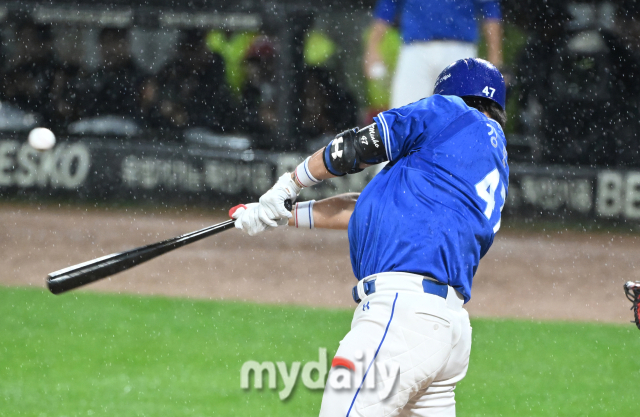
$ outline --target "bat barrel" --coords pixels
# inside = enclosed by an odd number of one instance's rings
[[[80,286],[88,284],[101,278],[91,279],[87,278],[83,279],[78,279],[74,280],[72,276],[66,275],[61,276],[57,277],[48,276],[46,282],[47,286],[51,293],[57,295],[65,292]]]
[[[148,253],[123,253],[110,255],[88,263],[54,272],[48,275],[47,280],[47,288],[54,294],[59,294],[70,290],[93,282],[117,273],[121,272],[160,254],[165,252]]]
[[[53,278],[49,276],[46,281],[47,287],[53,294],[57,295],[74,288],[75,285],[70,286],[68,282],[64,277],[58,278]]]
[[[110,255],[84,264],[54,272],[48,275],[47,281],[47,285],[50,291],[54,294],[59,294],[121,272],[168,252],[187,243],[183,241],[166,241],[159,244],[152,245],[134,250]]]
[[[234,220],[230,220],[180,236],[160,242],[119,253],[109,255],[87,262],[69,267],[49,274],[47,278],[47,287],[52,293],[57,295],[126,270],[177,248],[234,227]]]
[[[58,279],[48,276],[47,279],[46,284],[51,293],[56,294],[54,295],[60,294],[66,291],[71,288],[66,288],[64,279]]]

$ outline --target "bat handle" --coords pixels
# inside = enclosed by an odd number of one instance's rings
[[[284,204],[285,208],[289,211],[291,211],[293,207],[292,202],[290,199],[286,199],[284,202]]]

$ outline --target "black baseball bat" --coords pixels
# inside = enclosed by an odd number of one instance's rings
[[[131,268],[175,249],[216,234],[234,227],[234,220],[228,220],[223,222],[189,233],[159,242],[129,250],[124,252],[112,254],[50,273],[47,278],[47,287],[54,294],[60,294],[107,277]],[[290,211],[292,206],[290,200],[285,200],[285,207]]]

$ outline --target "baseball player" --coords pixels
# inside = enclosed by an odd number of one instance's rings
[[[352,267],[358,281],[352,295],[357,304],[351,329],[341,342],[329,373],[320,413],[324,417],[347,416],[455,416],[454,388],[467,372],[471,341],[469,317],[462,305],[470,300],[472,281],[480,260],[489,249],[498,230],[508,187],[508,171],[506,143],[502,128],[506,120],[504,79],[498,69],[487,61],[470,58],[454,62],[441,73],[435,85],[435,95],[405,106],[380,113],[368,127],[345,131],[299,165],[293,173],[287,173],[255,203],[235,212],[236,227],[252,235],[286,222],[297,227],[348,229]],[[302,188],[312,186],[326,179],[358,172],[367,166],[385,161],[389,163],[359,194],[345,194],[319,201],[298,202],[291,213],[283,207],[287,199],[294,201]],[[362,372],[356,372],[360,362]]]
[[[498,66],[502,65],[502,32],[500,3],[496,0],[379,0],[374,10],[374,21],[367,42],[364,62],[366,77],[375,79],[386,72],[379,49],[383,37],[391,25],[398,21],[403,43],[401,49],[391,87],[391,107],[399,107],[415,101],[432,94],[435,80],[439,73],[451,62],[466,57],[475,57],[477,53],[478,27],[476,16],[482,15],[482,29],[485,36],[489,61]]]

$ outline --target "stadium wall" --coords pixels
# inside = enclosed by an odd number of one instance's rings
[[[21,140],[7,138],[0,140],[0,195],[5,199],[20,197],[37,200],[64,199],[89,202],[175,204],[185,203],[206,206],[222,206],[255,199],[271,186],[278,176],[293,169],[302,158],[302,154],[256,151],[243,147],[241,138],[220,136],[223,146],[212,146],[199,143],[164,143],[84,137],[80,140],[63,140],[52,151],[38,152]],[[509,195],[505,210],[507,214],[526,217],[546,217],[551,219],[640,220],[640,171],[566,167],[562,166],[538,166],[511,163]],[[372,172],[366,172],[326,182],[317,187],[303,191],[302,199],[318,199],[337,193],[361,190],[372,177]]]

